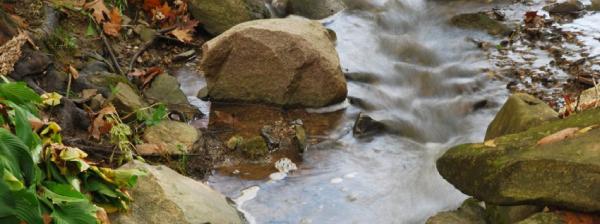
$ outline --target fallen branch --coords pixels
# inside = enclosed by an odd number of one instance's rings
[[[197,45],[184,43],[174,38],[169,37],[165,35],[165,34],[174,30],[178,27],[176,26],[172,26],[162,29],[158,30],[151,40],[147,41],[134,55],[131,60],[127,71],[128,73],[132,71],[136,60],[151,46],[155,43],[158,38],[159,38],[176,41],[182,43],[193,46],[197,47]]]

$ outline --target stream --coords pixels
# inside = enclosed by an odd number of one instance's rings
[[[454,12],[434,1],[414,0],[367,1],[322,21],[329,28],[337,33],[337,48],[344,72],[369,75],[369,82],[348,81],[349,97],[365,102],[361,108],[353,105],[345,107],[342,121],[327,134],[336,141],[313,146],[304,154],[298,170],[281,180],[245,180],[238,177],[216,173],[207,180],[211,186],[237,201],[251,223],[422,223],[436,212],[456,208],[466,197],[443,179],[435,169],[435,160],[449,148],[457,144],[482,140],[487,126],[508,94],[503,83],[491,79],[481,70],[490,66],[481,51],[472,43],[466,40],[467,36],[492,38],[481,33],[462,30],[445,25],[447,20]],[[368,139],[355,139],[350,131],[359,112],[363,112],[389,125],[393,129],[385,134]]]
[[[486,128],[496,110],[507,94],[502,83],[491,82],[480,70],[488,65],[483,54],[466,40],[467,35],[483,35],[445,26],[448,12],[434,3],[421,0],[388,0],[364,4],[358,9],[346,10],[323,21],[326,26],[336,32],[338,37],[337,48],[344,71],[352,73],[363,73],[371,75],[374,82],[349,82],[349,96],[359,98],[367,102],[369,106],[363,109],[352,106],[345,109],[344,121],[332,131],[331,135],[342,137],[334,144],[329,144],[325,147],[314,147],[305,153],[300,169],[283,180],[275,181],[250,181],[228,176],[214,175],[209,180],[209,184],[230,197],[239,198],[243,189],[259,189],[254,200],[248,200],[240,207],[250,215],[249,220],[259,223],[422,223],[430,216],[437,212],[458,206],[466,197],[441,178],[435,167],[435,160],[447,149],[456,144],[482,140]],[[382,135],[369,140],[357,140],[348,131],[352,126],[355,118],[360,111],[364,111],[377,120],[384,120],[397,128],[397,133]],[[474,104],[485,101],[487,106],[479,110],[474,110]]]

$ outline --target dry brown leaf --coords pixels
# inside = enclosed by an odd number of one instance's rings
[[[537,142],[537,145],[544,145],[561,141],[574,136],[579,130],[579,128],[567,128],[547,136],[541,139]]]
[[[71,65],[69,65],[68,68],[67,67],[69,73],[73,79],[78,79],[79,77],[79,72]]]
[[[113,125],[113,124],[105,119],[105,116],[111,114],[117,114],[116,109],[113,105],[108,105],[101,110],[93,116],[91,117],[94,117],[92,124],[89,129],[89,131],[93,138],[99,140],[102,134],[108,133],[111,129]]]
[[[109,17],[110,21],[103,23],[103,29],[106,34],[114,37],[118,37],[119,36],[119,32],[121,28],[122,18],[120,11],[116,8],[113,8],[110,13]]]
[[[191,20],[186,16],[184,16],[182,20],[182,21],[186,23],[182,26],[181,26],[170,32],[170,34],[177,38],[179,40],[185,43],[189,43],[193,40],[193,36],[192,35],[194,31],[194,29],[199,23],[199,22],[195,20]]]
[[[142,7],[144,11],[149,12],[150,12],[155,9],[162,6],[160,5],[162,5],[160,0],[144,0],[144,2],[143,7]]]
[[[85,89],[81,91],[81,98],[85,100],[88,100],[92,98],[98,94],[98,90],[96,89]]]
[[[96,213],[97,220],[98,220],[100,224],[109,224],[111,223],[107,213],[105,209],[99,207]]]
[[[134,70],[134,72],[129,73],[129,76],[135,77],[139,79],[142,83],[142,87],[146,87],[155,77],[163,73],[162,69],[158,67],[152,67],[145,70]]]
[[[32,128],[32,130],[36,131],[37,130],[43,127],[44,123],[43,121],[36,117],[29,117],[28,120]]]
[[[92,10],[92,14],[95,19],[97,23],[101,23],[105,21],[106,19],[105,15],[109,15],[110,12],[106,6],[103,0],[94,0],[94,1],[86,3],[83,6],[84,9],[87,9]]]

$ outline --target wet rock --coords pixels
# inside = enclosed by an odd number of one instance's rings
[[[122,224],[129,224],[146,223],[150,224],[167,223],[193,224],[202,223],[224,223],[231,224],[246,223],[237,211],[230,203],[226,197],[206,185],[184,176],[165,166],[153,166],[137,161],[124,165],[124,169],[137,168],[146,171],[148,175],[140,177],[136,186],[130,193],[134,199],[129,212],[112,214],[110,217],[111,223]]]
[[[256,102],[288,107],[322,107],[343,101],[347,93],[346,83],[340,67],[339,59],[333,44],[329,39],[327,30],[318,22],[295,17],[293,18],[261,20],[244,23],[237,26],[203,45],[204,56],[201,63],[201,67],[207,80],[208,94],[211,99],[219,101],[233,101]]]
[[[585,6],[580,1],[574,0],[570,0],[563,2],[559,3],[555,3],[550,5],[544,6],[546,7],[542,8],[550,13],[564,14],[567,13],[577,13],[585,9]]]
[[[353,136],[359,138],[368,137],[382,132],[385,128],[384,124],[371,118],[371,117],[363,113],[360,113],[357,118],[353,127]]]
[[[144,142],[158,146],[158,148],[163,154],[176,155],[189,153],[189,151],[193,149],[194,144],[199,140],[201,133],[197,130],[186,123],[175,121],[165,120],[154,126],[149,127],[144,131],[143,138]]]
[[[144,92],[144,95],[147,101],[153,104],[156,103],[161,103],[165,104],[170,111],[176,111],[182,116],[185,121],[192,119],[196,115],[201,115],[201,112],[195,107],[189,104],[187,97],[184,93],[180,88],[180,84],[176,77],[167,74],[157,75],[150,85]]]
[[[538,141],[552,134],[568,128],[583,128],[599,122],[600,109],[594,109],[571,116],[565,119],[552,121],[519,133],[499,137],[490,142],[482,144],[466,144],[457,146],[447,151],[437,162],[437,168],[440,174],[449,182],[464,193],[487,202],[500,205],[509,205],[532,204],[543,206],[553,206],[585,212],[600,212],[600,176],[600,156],[597,139],[600,138],[600,128],[593,128],[578,132],[569,138],[547,144],[539,144]]]
[[[485,140],[492,139],[504,135],[520,132],[550,120],[557,119],[558,115],[555,111],[544,102],[530,95],[522,93],[517,93],[512,95],[511,95],[488,127],[486,133]]]
[[[430,218],[426,221],[426,224],[486,224],[484,208],[480,206],[477,200],[471,198],[466,200],[457,210],[451,211],[441,212]]]
[[[113,92],[109,99],[110,103],[111,101],[120,114],[128,114],[136,111],[141,108],[149,106],[138,93],[137,91],[127,84],[119,82],[114,88]]]
[[[22,53],[21,57],[14,66],[14,70],[8,75],[13,79],[21,81],[30,78],[38,77],[44,74],[52,63],[50,56],[42,51],[34,50],[27,44],[25,44],[22,49]]]
[[[239,147],[244,155],[250,159],[256,160],[264,157],[268,155],[269,151],[269,150],[266,143],[263,138],[259,136],[255,136],[248,139],[243,140]]]
[[[204,87],[200,89],[197,95],[198,98],[202,100],[208,100],[208,88],[206,87]]]
[[[478,12],[476,13],[470,13],[457,15],[451,18],[450,23],[456,26],[461,28],[472,29],[483,30],[492,35],[505,35],[511,32],[511,28],[504,24],[491,18],[487,13],[483,12]]]
[[[270,151],[272,151],[276,150],[279,146],[280,142],[279,141],[274,135],[273,131],[273,127],[268,125],[261,128],[260,133],[260,134],[263,138],[267,144],[268,147]]]
[[[487,219],[489,224],[511,224],[516,223],[525,219],[534,214],[543,210],[543,207],[539,206],[531,205],[505,206],[497,205],[486,203],[485,210]]]
[[[360,72],[353,72],[349,73],[346,73],[344,74],[346,78],[348,81],[352,81],[368,83],[374,83],[378,81],[377,75],[376,74]]]
[[[288,0],[288,8],[291,14],[299,15],[307,18],[316,20],[323,19],[332,15],[344,9],[345,7],[344,3],[340,0]]]
[[[308,141],[306,131],[303,125],[301,124],[295,124],[294,127],[294,136],[292,140],[292,143],[296,145],[300,152],[303,153],[305,152],[308,146]]]
[[[234,26],[241,23],[252,20],[268,18],[268,12],[262,0],[191,0],[189,3],[191,15],[203,23],[204,28],[212,34],[217,35],[222,33]]]
[[[542,212],[535,214],[526,219],[516,223],[517,224],[564,224],[566,223],[560,215],[556,213],[552,212]]]

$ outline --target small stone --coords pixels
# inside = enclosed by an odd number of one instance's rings
[[[570,0],[560,3],[555,3],[544,7],[543,9],[549,12],[550,13],[562,14],[569,13],[577,13],[585,9],[585,6],[580,1],[574,0]]]
[[[353,136],[360,138],[372,136],[381,132],[385,129],[385,128],[384,124],[371,118],[371,117],[365,114],[361,113],[360,113],[357,118],[353,127]]]

